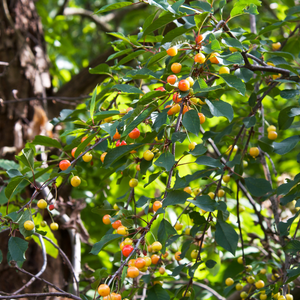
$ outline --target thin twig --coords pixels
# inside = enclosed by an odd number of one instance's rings
[[[32,293],[17,295],[12,295],[0,296],[0,299],[10,299],[25,298],[23,299],[34,297],[34,298],[39,297],[53,296],[69,298],[77,300],[82,300],[81,298],[72,294],[65,292],[66,293],[51,292],[47,292],[45,293]]]

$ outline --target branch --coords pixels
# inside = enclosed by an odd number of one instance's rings
[[[23,298],[25,299],[31,297],[38,297],[53,296],[69,298],[77,300],[83,300],[79,297],[66,292],[64,293],[53,292],[49,292],[47,293],[32,293],[17,295],[12,295],[0,296],[0,299],[6,299],[4,300],[11,299]]]
[[[63,15],[68,16],[78,15],[84,17],[88,18],[97,24],[103,31],[108,32],[112,31],[113,27],[107,23],[115,18],[115,13],[111,13],[104,16],[100,17],[96,15],[91,11],[82,8],[68,7],[64,9],[63,14]]]
[[[66,101],[70,101],[81,100],[89,98],[91,98],[91,96],[89,95],[81,95],[83,96],[73,97],[33,97],[17,99],[11,100],[1,101],[2,104],[8,104],[22,102],[26,102],[34,100],[43,101],[51,101],[53,100],[64,103],[63,100]],[[71,104],[72,106],[72,103],[66,102],[69,106]],[[76,103],[75,105],[77,105]]]
[[[40,234],[39,233],[38,237],[41,244],[43,257],[43,264],[41,270],[35,275],[30,275],[33,276],[25,285],[18,290],[13,293],[12,295],[18,294],[27,287],[31,285],[39,276],[43,274],[46,268],[47,264],[47,256],[44,242]],[[20,271],[21,271],[20,268],[16,268]]]

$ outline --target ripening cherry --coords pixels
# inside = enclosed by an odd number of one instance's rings
[[[255,283],[256,288],[260,289],[264,287],[265,285],[264,281],[262,280],[260,280],[256,282]]]
[[[154,212],[156,212],[160,207],[161,209],[162,205],[161,201],[156,201],[154,202],[152,207]]]
[[[138,268],[134,267],[129,267],[127,270],[127,276],[130,278],[134,278],[138,277],[139,273],[139,272]]]
[[[143,158],[147,161],[151,161],[153,159],[154,155],[154,153],[152,151],[148,150],[146,150],[143,154]]]
[[[199,36],[198,34],[195,40],[195,41],[198,46],[199,43],[200,45],[203,39],[203,36],[199,34]]]
[[[193,250],[192,250],[191,254],[191,258],[194,259],[196,259],[198,256],[199,251],[195,249]]]
[[[239,50],[233,47],[229,47],[229,50],[232,52],[237,52]]]
[[[59,229],[59,225],[56,223],[54,222],[50,224],[50,227],[52,231],[57,231]]]
[[[151,257],[152,264],[156,265],[160,259],[160,256],[156,254],[153,254]]]
[[[249,284],[253,284],[255,282],[255,278],[253,276],[249,276],[245,279],[247,279],[247,281]]]
[[[126,257],[128,257],[134,249],[133,246],[129,245],[125,245],[122,250],[123,255]]]
[[[167,54],[172,57],[176,56],[178,52],[178,51],[176,47],[172,47],[167,50]]]
[[[113,224],[112,222],[112,226],[115,230],[116,229],[121,226],[122,226],[121,220],[119,220],[115,221]]]
[[[182,113],[184,115],[186,112],[190,110],[190,107],[185,105],[184,106]]]
[[[200,122],[200,124],[203,124],[205,121],[206,119],[204,115],[205,114],[199,113],[198,114]]]
[[[145,267],[146,263],[144,259],[145,258],[140,258],[142,257],[138,258],[135,260],[135,267],[138,267],[136,268],[141,269]]]
[[[153,243],[152,246],[152,250],[153,252],[157,252],[161,250],[162,248],[162,244],[159,242],[157,241]]]
[[[133,129],[129,134],[129,137],[132,139],[137,139],[140,135],[140,130],[137,128]]]
[[[186,80],[190,83],[190,87],[192,87],[194,84],[194,79],[191,77],[187,77]]]
[[[138,184],[138,180],[136,178],[132,178],[131,180],[130,178],[129,185],[132,189],[133,188],[137,186]]]
[[[85,136],[81,138],[81,143],[82,143],[89,137]],[[88,145],[90,144],[89,142]]]
[[[61,162],[60,160],[59,167],[59,168],[63,171],[67,170],[71,165],[71,164],[69,160],[62,160]]]
[[[105,157],[107,154],[107,152],[105,152],[101,154],[100,159],[103,164]]]
[[[130,259],[128,262],[128,266],[131,267],[131,266],[135,266],[135,261],[137,260],[133,259]],[[124,244],[124,246],[125,246],[125,245]]]
[[[74,159],[75,157],[75,153],[77,149],[77,147],[76,147],[72,149],[71,154]]]
[[[268,294],[260,294],[260,300],[266,300],[268,296],[266,295]]]
[[[181,102],[182,98],[179,98],[179,94],[177,92],[173,94],[173,102],[177,103]]]
[[[192,190],[191,187],[188,186],[188,187],[186,187],[183,189],[184,191],[185,192],[189,194],[192,194]],[[190,148],[190,147],[189,147]],[[191,149],[190,150],[191,150]]]
[[[84,161],[85,162],[90,162],[91,161],[93,157],[91,153],[88,152],[82,156],[82,158]]]
[[[181,223],[177,222],[176,223],[174,227],[177,231],[181,230],[183,226]]]
[[[225,284],[228,286],[230,286],[234,284],[234,280],[232,278],[228,278],[225,280]]]
[[[167,82],[172,85],[174,85],[178,79],[176,75],[169,75],[167,78]]]
[[[273,140],[275,140],[277,137],[278,136],[276,131],[269,131],[268,134],[268,139]]]
[[[123,140],[120,145],[123,146],[127,145],[126,141]]]
[[[155,91],[163,91],[161,92],[166,91],[164,87],[160,86],[162,87],[155,88]]]
[[[44,199],[40,199],[37,204],[37,207],[41,209],[43,209],[47,208],[48,204],[47,203]]]
[[[110,294],[110,290],[109,286],[105,284],[101,284],[98,288],[98,291],[99,295],[105,297],[103,296],[108,296]]]
[[[47,226],[47,222],[45,221],[43,221],[40,223],[41,227],[46,227]]]
[[[249,151],[250,156],[252,156],[254,158],[258,156],[259,154],[259,149],[256,147],[251,147]]]
[[[117,229],[117,234],[123,235],[127,235],[128,234],[128,230],[127,227],[123,226],[119,226]]]
[[[50,205],[49,206],[49,210],[51,211],[56,207],[52,204]]]
[[[203,64],[204,63],[206,59],[204,54],[200,53],[199,53],[195,55],[194,60],[197,64],[198,63]]]
[[[274,125],[270,125],[269,127],[268,125],[267,132],[273,131],[276,131],[276,127]]]
[[[279,42],[275,43],[273,43],[272,46],[272,50],[275,51],[279,50],[281,47],[281,43]]]
[[[211,54],[209,59],[212,64],[219,64],[220,60],[219,62],[219,59],[216,57],[219,56],[219,55],[220,54],[215,52]]]
[[[215,195],[215,193],[211,192],[210,193],[209,191],[208,196],[210,196],[211,199],[214,199]]]
[[[162,276],[165,272],[165,268],[163,266],[159,268],[159,272]]]
[[[35,226],[33,221],[29,220],[28,220],[24,222],[24,226],[23,224],[25,230],[29,231],[33,230]]]
[[[128,238],[127,237],[124,241],[124,245],[133,245],[133,243],[132,239]]]
[[[171,109],[172,113],[172,115],[175,114],[179,113],[180,109],[180,105],[179,104],[175,104]]]
[[[239,283],[237,283],[235,287],[237,289],[235,290],[241,291],[243,289],[243,285]]]
[[[243,299],[247,298],[248,297],[248,293],[244,291],[240,293],[240,297]]]
[[[111,216],[107,214],[105,215],[104,215],[102,219],[103,223],[107,225],[111,224],[110,217],[111,219]]]
[[[217,195],[219,198],[224,196],[225,195],[225,191],[223,189],[219,189],[217,193]]]
[[[230,69],[228,67],[222,66],[219,70],[219,74],[230,74]]]
[[[121,136],[117,129],[116,128],[116,132],[113,137],[114,140],[118,140],[122,137]]]
[[[175,260],[179,261],[183,259],[180,257],[181,253],[182,252],[177,251],[179,252],[176,252],[174,256]]]
[[[179,73],[180,73],[182,66],[180,63],[173,63],[171,66],[171,71],[176,74]]]
[[[77,187],[81,184],[81,180],[79,176],[76,176],[72,177],[70,182],[73,187]]]
[[[151,265],[152,261],[150,257],[146,256],[143,258],[145,261],[145,266],[148,267]]]
[[[116,143],[116,147],[122,146],[121,145],[121,143],[119,139]]]
[[[185,80],[180,80],[178,84],[178,86],[179,90],[185,92],[189,90],[190,88],[190,84],[188,80],[184,79]]]

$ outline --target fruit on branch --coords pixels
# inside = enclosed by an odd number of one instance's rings
[[[114,141],[115,140],[119,140],[121,137],[121,136],[117,129],[116,128],[116,132],[113,136]]]
[[[162,205],[161,201],[158,201],[158,200],[154,202],[152,206],[154,212],[156,212],[160,207],[161,209]]]
[[[293,300],[293,295],[291,294],[286,294],[286,300]]]
[[[195,41],[197,45],[201,44],[201,43],[203,39],[203,37],[200,33],[199,36],[198,34],[195,40]]]
[[[260,289],[264,287],[265,285],[264,281],[262,280],[258,280],[260,281],[255,282],[255,285],[257,289]]]
[[[111,224],[110,217],[111,219],[111,216],[107,214],[105,215],[104,215],[102,219],[103,223],[107,225]]]
[[[76,147],[72,149],[71,154],[74,159],[75,157],[75,153],[77,149],[77,147]]]
[[[115,229],[118,229],[118,227],[122,226],[121,220],[118,220],[112,223],[112,227]]]
[[[199,118],[200,120],[200,124],[203,124],[205,121],[206,120],[204,115],[202,113],[198,113]]]
[[[239,50],[233,47],[229,47],[229,51],[233,52],[237,52]]]
[[[252,266],[250,265],[246,265],[245,268],[246,272],[248,272],[252,271]]]
[[[187,235],[190,235],[191,228],[190,227],[186,227],[184,232],[186,236]]]
[[[276,131],[276,127],[274,125],[270,125],[267,129],[268,132],[272,131]]]
[[[264,274],[262,275],[266,274],[267,270],[265,269],[261,269],[260,272],[260,274]]]
[[[196,259],[198,256],[199,251],[195,249],[193,250],[192,250],[191,254],[191,258],[194,259]]]
[[[145,261],[145,266],[148,267],[151,265],[152,261],[150,257],[146,256],[143,258]]]
[[[190,143],[188,147],[190,151],[194,150],[197,144],[198,143],[193,142],[191,143]]]
[[[200,53],[196,54],[194,57],[194,61],[197,63],[203,64],[204,63],[206,59],[204,54]]]
[[[209,59],[212,64],[219,64],[220,60],[219,62],[218,56],[221,54],[215,52],[210,55]]]
[[[243,289],[243,285],[239,283],[237,283],[235,287],[235,288],[237,291],[241,291]]]
[[[245,169],[248,165],[248,162],[244,160],[243,161],[243,166]]]
[[[131,238],[126,238],[124,241],[124,245],[133,245],[133,242]]]
[[[239,212],[241,213],[245,211],[245,207],[243,205],[239,205]]]
[[[225,183],[228,183],[229,182],[231,178],[230,175],[224,175],[222,179]]]
[[[162,276],[165,272],[165,268],[163,266],[159,268],[159,272]]]
[[[253,284],[255,282],[255,278],[252,276],[248,276],[246,279],[249,284]]]
[[[178,84],[178,86],[179,90],[185,92],[189,90],[190,88],[190,84],[188,80],[184,79],[182,80],[180,80]]]
[[[260,300],[266,300],[267,298],[267,294],[260,294],[259,298],[260,296]]]
[[[134,249],[133,246],[129,245],[125,245],[122,250],[123,255],[126,257],[128,257]]]
[[[50,225],[51,230],[56,231],[59,229],[59,225],[56,223],[54,222],[53,221]]]
[[[224,196],[225,195],[225,191],[223,189],[219,189],[217,193],[217,195],[219,198]]]
[[[45,221],[43,221],[40,223],[41,227],[46,227],[47,226],[47,222]]]
[[[279,42],[275,42],[277,43],[273,43],[272,46],[272,50],[275,51],[279,50],[281,47],[281,43]]]
[[[178,49],[176,47],[172,47],[167,50],[167,54],[172,57],[176,56],[178,52]]]
[[[133,188],[137,186],[138,184],[138,180],[136,178],[132,178],[131,180],[130,178],[129,185],[132,189]]]
[[[181,223],[177,222],[176,223],[174,227],[177,231],[181,230],[183,226]]]
[[[110,294],[110,290],[109,286],[105,284],[101,284],[98,288],[98,292],[100,296],[105,297],[103,296],[108,296]]]
[[[230,286],[234,284],[234,280],[232,278],[228,278],[225,280],[225,284],[228,286]]]
[[[183,259],[180,257],[181,253],[182,252],[177,251],[174,256],[175,260],[179,261]]]
[[[155,91],[163,91],[161,92],[166,91],[164,87],[162,86],[157,88],[156,87]]]
[[[154,153],[152,151],[148,150],[146,150],[143,154],[143,158],[147,161],[151,161],[153,159],[154,155]]]
[[[105,157],[107,154],[107,152],[105,152],[101,154],[100,159],[103,164],[104,162]]]
[[[278,136],[276,131],[269,131],[268,134],[268,139],[273,140],[275,140],[277,137]]]
[[[219,74],[230,74],[230,69],[228,67],[222,66],[219,70]]]
[[[191,187],[187,186],[189,187],[185,187],[184,190],[186,193],[191,194],[192,194],[192,190]]]
[[[82,158],[84,161],[85,162],[90,162],[91,161],[93,157],[91,153],[88,152],[82,156]]]
[[[153,252],[157,252],[161,250],[162,248],[162,244],[159,242],[157,241],[153,243],[152,246],[152,250]]]
[[[179,73],[180,73],[182,66],[180,63],[173,63],[171,66],[171,71],[176,74]]]
[[[193,78],[189,76],[189,77],[186,78],[186,79],[189,83],[191,88],[194,84],[194,79]]]
[[[210,196],[211,199],[214,199],[215,195],[215,193],[211,192],[210,193],[209,191],[208,196]]]
[[[172,85],[174,85],[178,79],[176,75],[169,75],[167,78],[167,82]]]
[[[179,94],[177,92],[173,94],[173,102],[177,103],[181,102],[182,98],[179,98]]]
[[[237,261],[239,264],[243,264],[244,263],[243,258],[242,256],[238,258]]]
[[[81,180],[79,176],[75,176],[71,178],[71,184],[73,187],[77,187],[81,184]]]
[[[130,132],[128,136],[132,139],[137,139],[140,135],[140,130],[137,128],[134,129]]]
[[[37,207],[41,209],[43,209],[47,208],[48,204],[47,203],[44,199],[40,199],[37,204]]]
[[[160,256],[156,254],[153,254],[151,257],[152,264],[156,265],[160,259]]]
[[[240,297],[243,299],[247,298],[248,297],[248,293],[244,291],[240,293]]]
[[[185,105],[184,106],[182,113],[184,116],[185,113],[191,109],[191,108]],[[200,118],[200,117],[199,116],[199,118]]]
[[[145,262],[144,258],[140,258],[142,257],[138,258],[135,260],[135,267],[138,267],[136,268],[141,269],[145,267],[146,266],[146,262]]]
[[[71,164],[69,160],[62,160],[61,162],[60,160],[59,167],[59,168],[63,171],[67,170],[71,165]]]
[[[49,207],[50,212],[51,211],[55,208],[54,204],[50,204]]]
[[[127,235],[128,233],[128,228],[122,225],[123,226],[119,226],[117,229],[117,234],[123,235]]]
[[[189,291],[185,291],[182,293],[182,297],[190,297],[191,296],[191,292]]]
[[[159,284],[158,285],[162,286],[163,285],[163,281],[155,281],[154,280],[153,285]]]
[[[256,147],[251,147],[249,151],[250,156],[253,156],[251,157],[256,158],[259,154],[259,149]]]
[[[33,221],[29,220],[28,220],[24,222],[24,226],[23,224],[25,230],[29,231],[33,230],[35,226]]]

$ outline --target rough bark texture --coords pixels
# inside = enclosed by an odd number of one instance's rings
[[[42,27],[33,0],[0,0],[0,62],[8,62],[8,66],[0,65],[0,100],[7,101],[14,98],[44,97],[51,88],[51,83],[45,51]],[[27,139],[41,132],[47,121],[47,103],[40,103],[37,99],[30,102],[22,101],[11,104],[0,104],[0,158],[12,158],[16,151],[22,149]],[[8,232],[0,233],[0,248],[3,254],[3,261],[0,265],[0,291],[11,293],[23,286],[31,278],[18,272],[9,266],[6,259],[7,255]],[[67,289],[70,275],[60,256],[57,260],[48,256],[48,263],[47,268],[42,277],[63,289]],[[27,260],[22,267],[35,275],[39,271],[43,263],[41,248],[31,240],[26,255]],[[66,230],[60,230],[55,234],[61,248],[71,257],[70,239]],[[44,285],[36,281],[23,292],[42,292]],[[54,110],[58,115],[59,111],[53,106]]]

